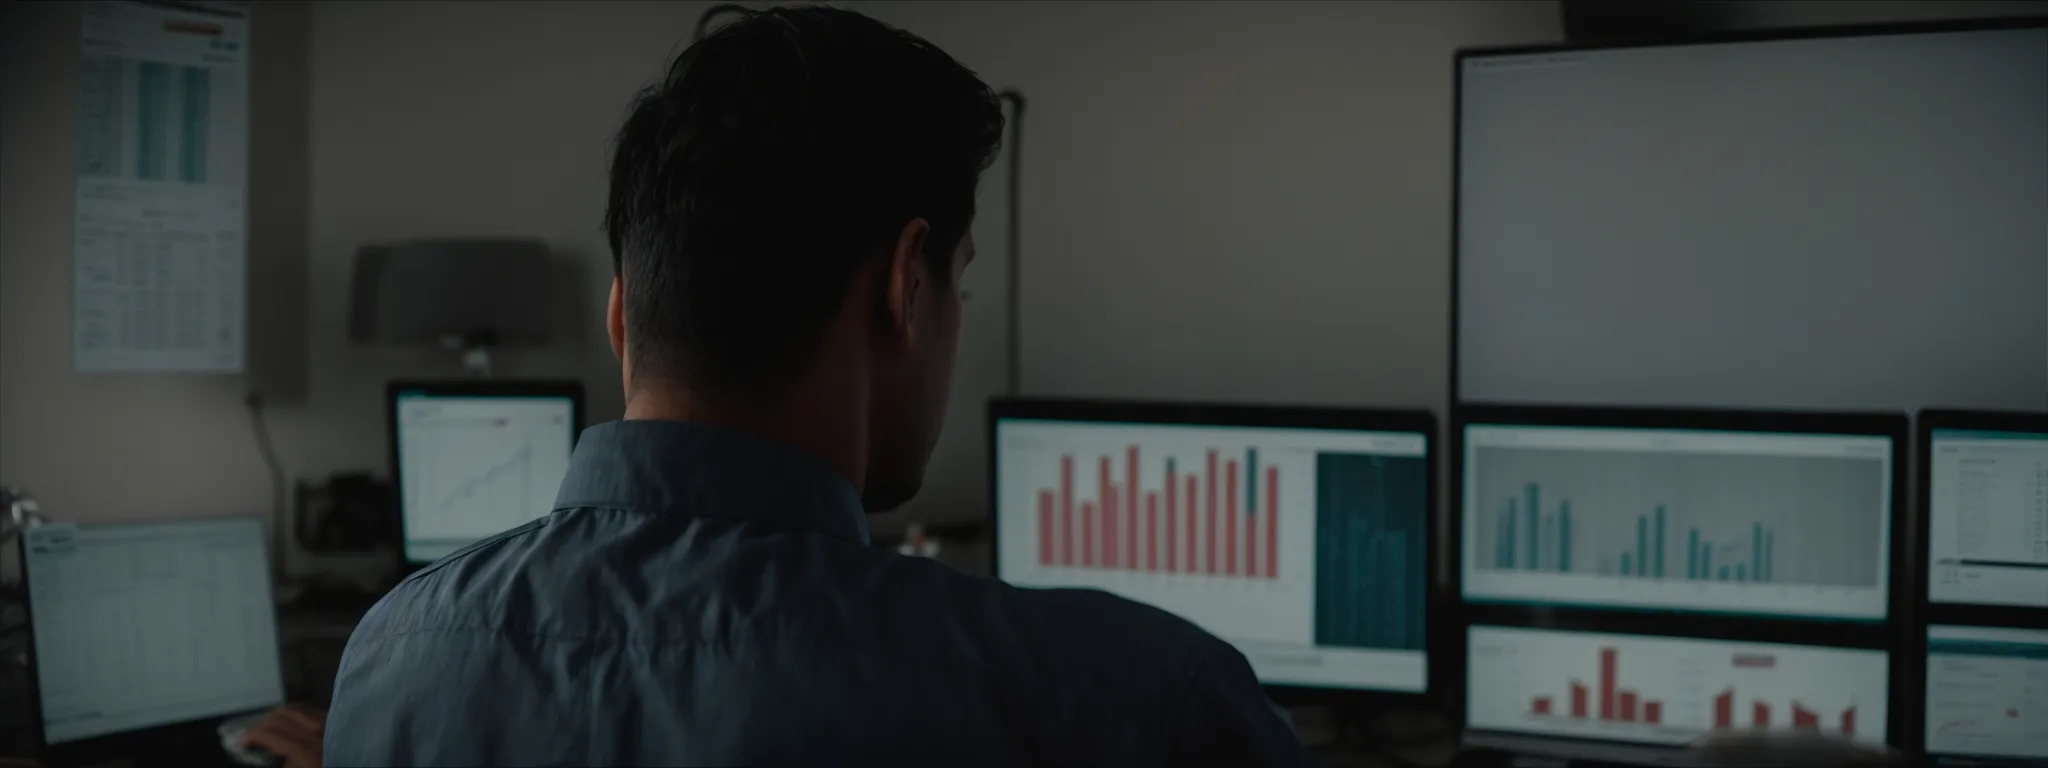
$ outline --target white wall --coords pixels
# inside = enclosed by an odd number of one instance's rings
[[[453,375],[454,358],[433,352],[356,347],[346,339],[348,285],[355,251],[365,244],[422,237],[485,235],[539,238],[551,245],[568,267],[562,294],[572,301],[557,309],[559,341],[544,350],[505,353],[497,358],[498,375],[585,378],[591,420],[616,419],[622,399],[603,333],[602,308],[611,270],[600,230],[605,190],[606,144],[631,94],[688,35],[700,3],[601,4],[416,2],[394,3],[314,3],[311,47],[310,228],[310,383],[306,407],[285,447],[304,466],[318,471],[387,466],[383,383],[392,378]]]
[[[419,237],[477,235],[530,236],[548,242],[564,265],[562,294],[572,299],[557,313],[558,341],[544,350],[502,356],[500,376],[578,377],[587,383],[589,421],[617,419],[623,400],[616,361],[606,345],[601,314],[613,270],[600,227],[605,200],[609,142],[633,97],[687,44],[697,19],[710,2],[498,3],[481,15],[477,4],[461,2],[316,3],[312,57],[312,273],[315,284],[336,286],[313,294],[309,404],[288,451],[319,471],[385,464],[381,385],[390,377],[446,372],[447,360],[428,353],[362,349],[345,342],[347,283],[353,252],[364,243]],[[999,342],[1002,311],[1000,229],[989,230],[990,216],[976,230],[987,245],[968,286],[979,295],[968,309],[977,344],[963,355],[962,402],[979,401],[1002,385],[1003,361]],[[982,467],[962,429],[954,429],[920,513],[927,518],[979,514]],[[978,432],[972,408],[955,408],[955,422]],[[983,203],[1001,211],[1000,197]]]
[[[1457,46],[1555,39],[1558,26],[1553,3],[858,3],[848,4],[930,38],[1000,87],[1018,87],[1030,98],[1025,153],[1024,383],[1027,393],[1441,406],[1445,391],[1451,55]],[[586,305],[563,326],[580,344],[518,362],[534,374],[587,376],[596,418],[615,416],[620,402],[597,311],[611,270],[600,232],[606,145],[630,97],[685,43],[703,3],[519,3],[497,4],[336,2],[315,4],[312,58],[311,266],[315,286],[343,286],[352,249],[369,240],[467,233],[543,237],[579,262]],[[977,236],[986,255],[973,274],[970,332],[951,429],[917,513],[939,518],[979,515],[984,506],[980,399],[1001,387],[1001,168],[987,182]],[[321,288],[312,295],[311,412],[288,448],[305,467],[337,468],[381,461],[376,390],[393,360],[342,343],[343,291]]]
[[[1555,3],[918,3],[876,4],[877,14],[928,37],[998,83],[1020,87],[1031,99],[1025,143],[1024,387],[1033,394],[1212,399],[1442,407],[1446,395],[1452,52],[1462,46],[1551,41],[1559,35]]]
[[[0,7],[0,482],[24,486],[37,496],[47,512],[63,519],[91,521],[145,517],[268,514],[273,490],[254,440],[242,395],[256,387],[290,401],[303,384],[304,334],[306,182],[305,50],[308,10],[301,2],[267,2],[252,10],[249,273],[251,326],[247,376],[74,374],[71,364],[71,227],[81,5],[72,3],[7,3]]]
[[[1019,87],[1031,98],[1025,162],[1025,390],[1032,393],[1443,406],[1446,383],[1451,52],[1460,46],[1555,40],[1560,32],[1554,2],[848,3],[933,39],[998,85]],[[427,2],[395,3],[319,2],[310,9],[303,77],[307,130],[305,228],[252,253],[254,329],[304,338],[305,391],[276,416],[279,447],[297,477],[386,465],[380,386],[387,378],[453,372],[452,362],[433,354],[354,349],[344,339],[348,263],[359,244],[420,235],[535,235],[558,247],[580,280],[558,321],[566,343],[503,360],[506,375],[581,376],[590,386],[592,418],[613,418],[621,403],[598,315],[609,266],[600,231],[606,144],[630,96],[682,48],[705,2]],[[0,477],[31,486],[63,513],[83,519],[264,509],[269,491],[240,406],[244,380],[71,375],[60,329],[68,325],[68,144],[75,55],[75,10],[7,4],[0,262]],[[265,35],[291,28],[292,4],[256,4],[258,78],[280,66],[289,85],[293,53]],[[977,268],[973,339],[1002,338],[980,328],[1001,318],[999,269]],[[927,509],[980,508],[980,463],[946,457],[973,481],[935,489]],[[981,342],[967,352],[964,389],[990,390],[1002,358]],[[978,237],[995,251],[1001,198],[986,191]],[[956,403],[954,424],[979,432],[978,403]],[[253,274],[304,242],[303,262],[285,257],[280,275]],[[288,170],[297,162],[284,151],[255,161]],[[264,218],[293,227],[291,205]]]

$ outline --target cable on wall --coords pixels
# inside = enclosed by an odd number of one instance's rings
[[[1000,99],[1010,104],[1011,112],[1008,124],[1008,153],[1009,157],[1006,244],[1008,257],[1006,354],[1007,358],[1006,394],[1013,398],[1021,395],[1021,169],[1022,137],[1026,100],[1021,91],[1012,88],[1002,90],[998,95]]]
[[[272,517],[269,528],[273,574],[274,579],[284,580],[288,569],[285,548],[291,540],[283,533],[289,529],[288,523],[294,516],[291,509],[290,480],[271,435],[266,414],[266,401],[260,392],[252,391],[245,394],[244,405],[248,411],[253,434],[271,483],[272,497]]]

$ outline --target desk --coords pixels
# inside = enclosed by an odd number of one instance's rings
[[[308,703],[325,708],[332,699],[333,687],[341,656],[347,641],[362,616],[362,611],[311,609],[281,607],[278,616],[281,658],[285,667],[287,696],[290,700]]]
[[[1457,764],[1459,753],[1458,734],[1443,714],[1421,709],[1391,709],[1376,713],[1345,713],[1325,707],[1301,707],[1288,710],[1296,732],[1314,756],[1317,764],[1334,768],[1404,768],[1450,766]]]

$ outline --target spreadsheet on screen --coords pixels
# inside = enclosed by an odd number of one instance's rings
[[[224,519],[114,525],[49,525],[26,532],[25,561],[30,591],[38,684],[46,741],[53,744],[257,709],[283,702],[283,686],[264,525],[258,518]]]

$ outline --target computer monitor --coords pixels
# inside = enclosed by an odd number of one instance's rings
[[[1921,607],[1925,628],[1923,746],[1939,763],[2017,765],[2048,765],[2048,413],[1929,410],[1919,414],[1918,425],[1925,577]]]
[[[1973,764],[1989,763],[2037,766],[2048,763],[2048,625],[2029,628],[1957,626],[1936,624],[1927,629],[1926,687],[1924,729],[1924,748],[1931,756]]]
[[[1462,587],[1467,602],[1883,621],[1892,608],[1890,568],[1898,477],[1894,465],[1905,427],[1903,417],[1844,417],[1556,408],[1469,411],[1461,423]]]
[[[2033,414],[1927,410],[1920,415],[1924,496],[1927,524],[1928,599],[1931,603],[1989,605],[2048,609],[2048,413]]]
[[[1430,684],[1426,649],[1431,542],[1433,419],[1425,412],[1407,412],[1027,400],[1008,400],[990,405],[995,574],[1019,586],[1098,588],[1175,613],[1238,647],[1262,682],[1280,691],[1311,696],[1336,692],[1426,693]]]
[[[111,524],[56,524],[30,529],[20,538],[32,634],[33,672],[41,741],[57,751],[181,724],[259,710],[283,703],[284,689],[264,523],[255,517]]]
[[[1465,714],[1470,731],[1635,746],[1680,746],[1716,729],[1807,728],[1877,744],[1898,741],[1901,619],[1907,598],[1892,574],[1902,556],[1900,455],[1908,432],[1904,416],[1478,405],[1459,408],[1454,428],[1458,581],[1466,619]]]
[[[1882,649],[1829,647],[1800,644],[1473,624],[1467,628],[1468,668],[1467,727],[1476,730],[1670,746],[1684,745],[1713,730],[1758,728],[1807,729],[1860,741],[1884,744],[1890,731],[1891,656]]]
[[[1540,46],[1459,52],[1454,77],[1452,401],[1818,409],[1911,409],[1934,403],[1983,408],[2038,408],[2048,387],[2048,325],[2042,319],[2048,192],[2048,23],[2034,3],[2031,21],[1971,20],[1849,29],[1752,29],[1710,41],[1688,34],[1678,45]],[[1756,3],[1585,1],[1647,20],[1665,14],[1747,14]]]
[[[404,561],[412,565],[430,563],[484,539],[551,513],[582,421],[582,385],[572,382],[395,382],[388,385],[394,475],[399,488]]]

